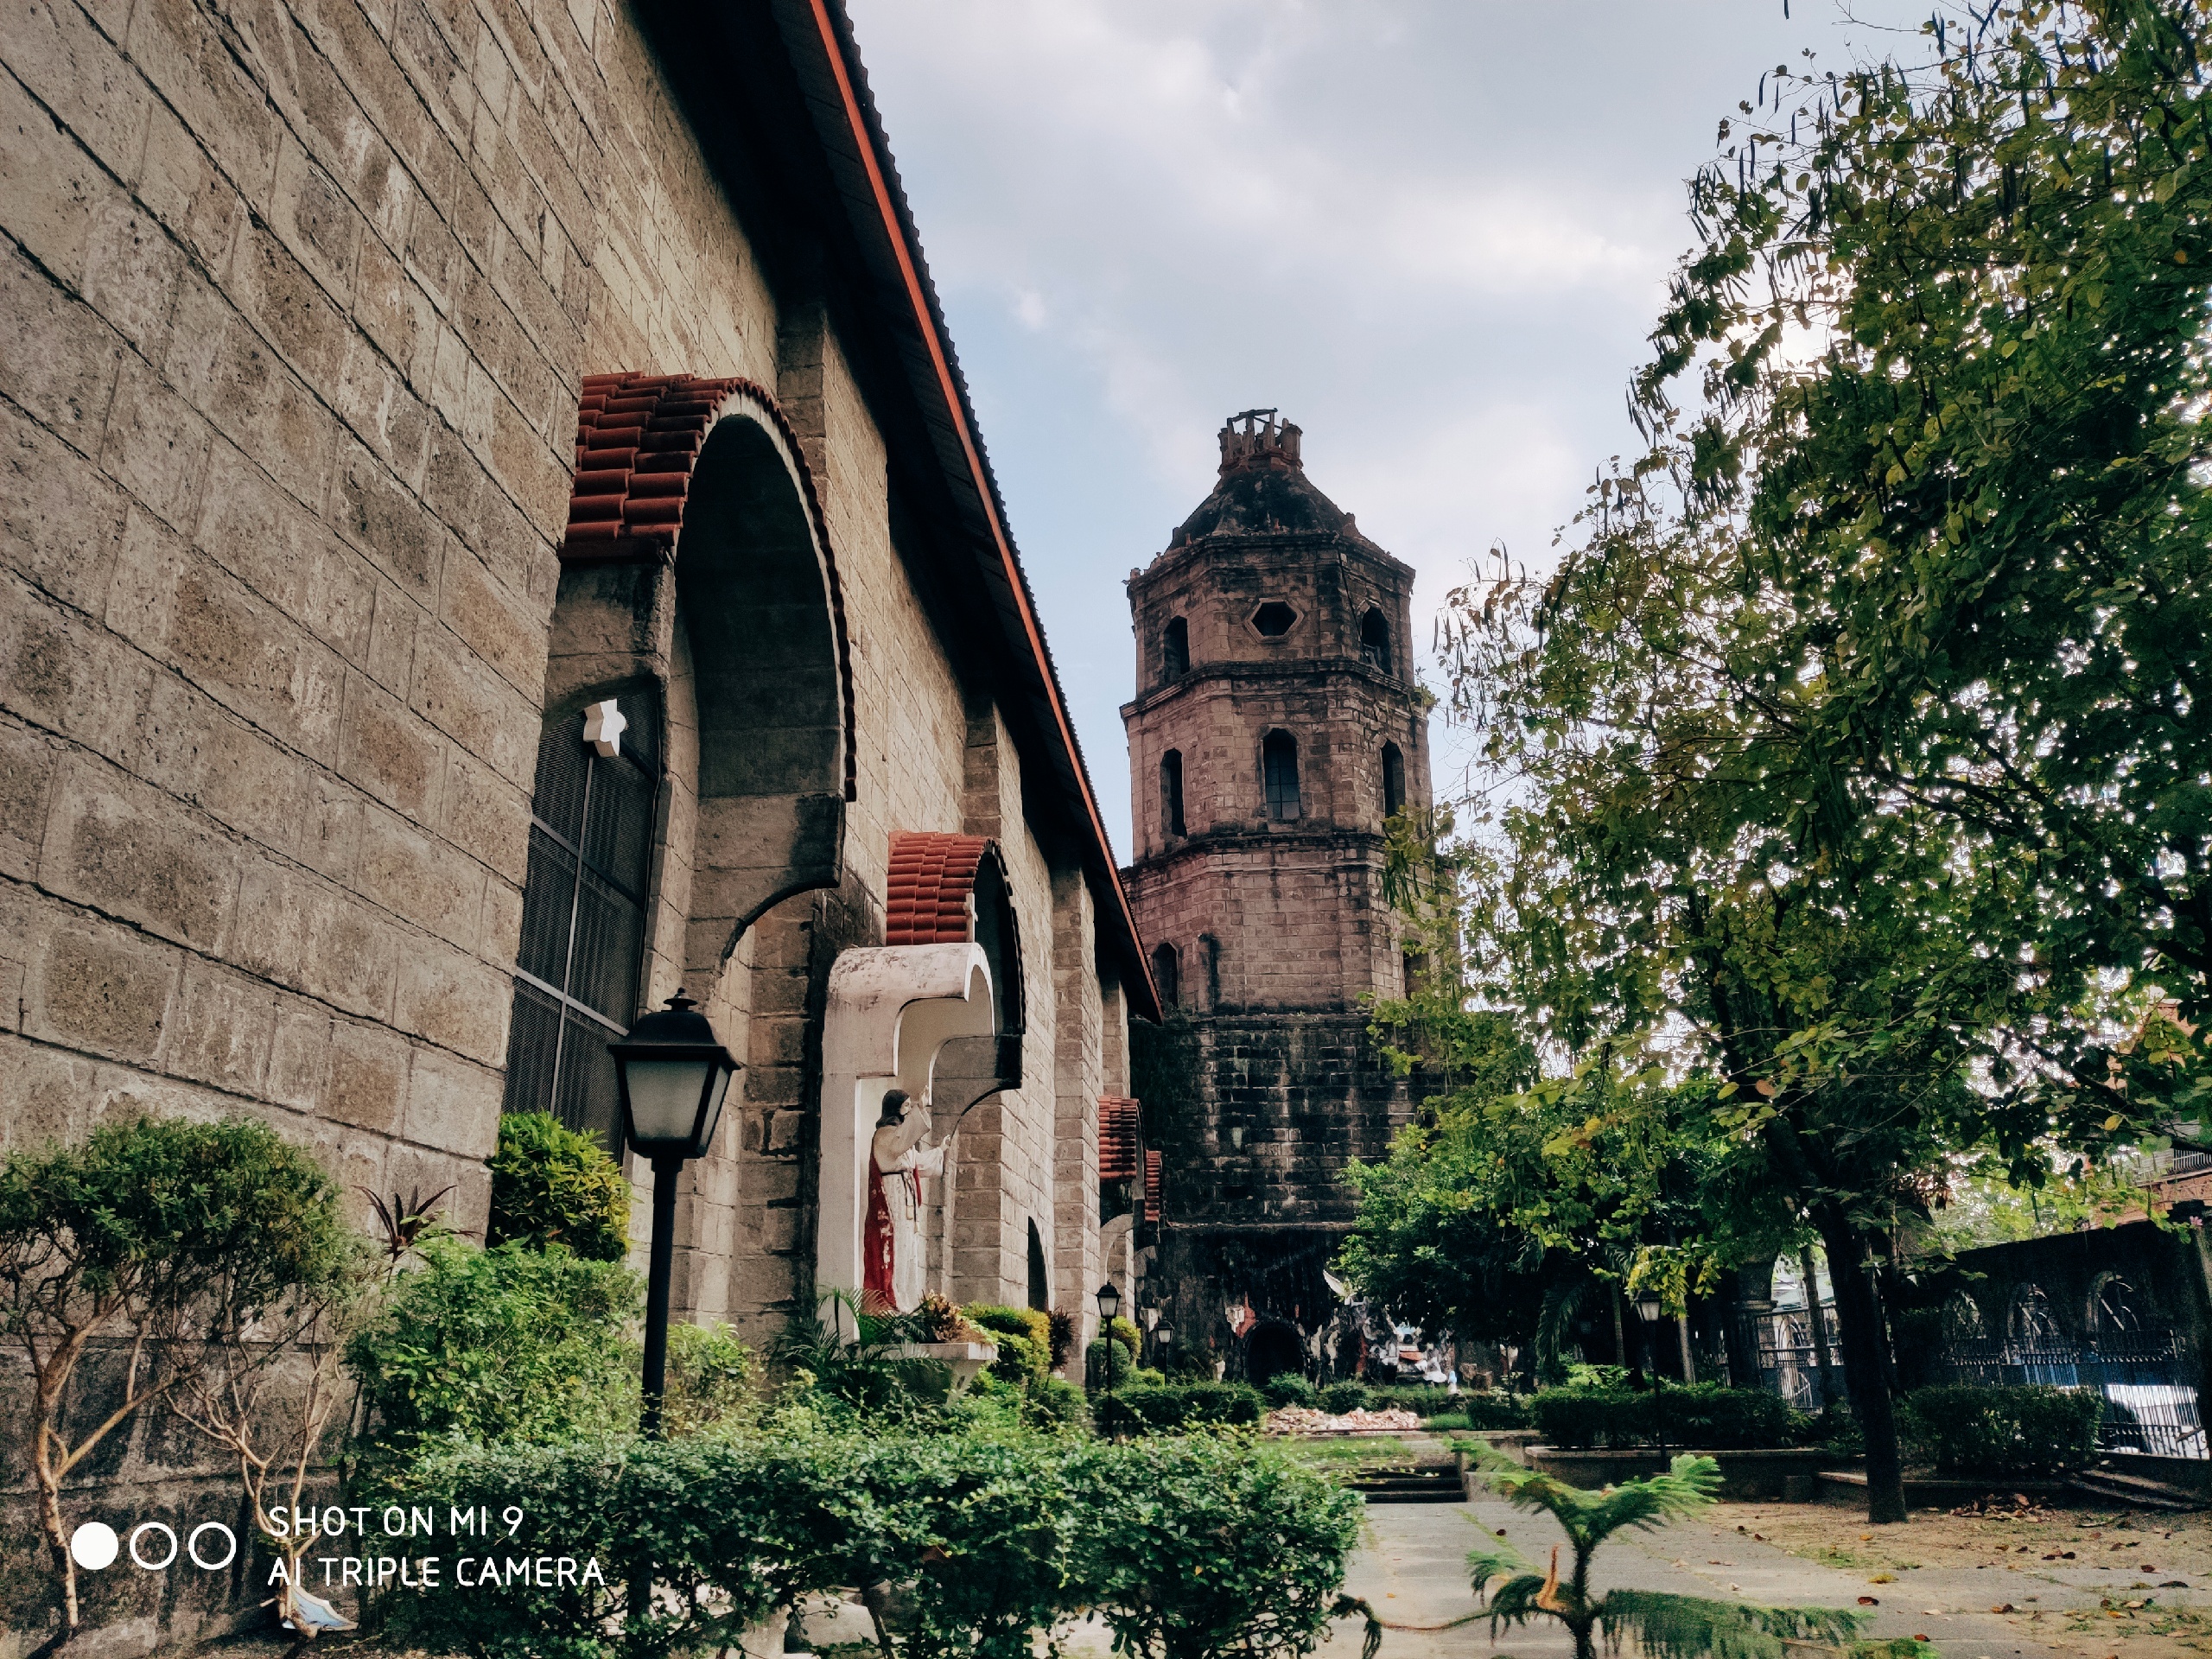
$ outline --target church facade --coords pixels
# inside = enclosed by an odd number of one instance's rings
[[[940,1174],[912,1172],[906,1281],[955,1297],[1088,1313],[1117,1238],[1100,1199],[1099,1101],[1127,1096],[1128,1022],[1155,1014],[1147,969],[849,22],[836,0],[634,6],[623,0],[62,1],[0,7],[0,1141],[23,1149],[133,1113],[257,1116],[317,1152],[367,1217],[367,1193],[439,1193],[454,1225],[481,1230],[500,1115],[537,1109],[616,1139],[609,1039],[681,988],[742,1065],[711,1151],[678,1177],[676,1308],[762,1341],[862,1276],[870,1134],[892,1090],[923,1103]],[[203,1518],[234,1499],[149,1412],[103,1468],[149,1513]],[[219,1609],[179,1603],[131,1627],[174,1645]],[[652,1172],[633,1166],[641,1248]]]
[[[1322,1357],[1336,1303],[1324,1270],[1354,1215],[1346,1162],[1380,1158],[1411,1109],[1406,1083],[1391,1076],[1367,1034],[1366,1000],[1402,995],[1409,969],[1382,885],[1386,819],[1430,800],[1425,708],[1409,660],[1413,570],[1375,544],[1306,475],[1300,429],[1266,410],[1234,416],[1222,431],[1218,483],[1155,558],[1128,581],[1136,645],[1138,695],[1122,709],[1128,737],[1135,846],[1124,877],[1169,1020],[1159,1076],[1185,1079],[1178,1098],[1146,1101],[1144,1133],[1164,1162],[1160,1218],[1146,1286],[1179,1343],[1212,1351],[1231,1374],[1261,1377]]]

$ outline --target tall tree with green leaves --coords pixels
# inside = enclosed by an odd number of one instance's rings
[[[1655,1033],[1716,1067],[1742,1137],[1819,1230],[1834,1274],[1847,1384],[1867,1433],[1872,1517],[1902,1518],[1883,1311],[1869,1263],[1897,1217],[1926,1206],[1961,1155],[1980,1154],[2021,1182],[2196,1123],[2209,1090],[2203,1037],[2212,912],[2212,724],[2202,718],[2207,600],[2203,318],[2212,187],[2198,9],[2178,0],[1997,3],[1934,18],[1923,60],[1834,73],[1781,65],[1720,130],[1725,152],[1691,184],[1695,236],[1630,397],[1651,447],[1598,484],[1582,537],[1541,591],[1510,580],[1453,595],[1453,699],[1518,787],[1496,825],[1506,849],[1482,914],[1544,1033],[1575,1049],[1604,1034]]]

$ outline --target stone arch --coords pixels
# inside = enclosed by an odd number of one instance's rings
[[[1163,753],[1160,765],[1162,835],[1167,838],[1180,838],[1185,835],[1185,775],[1183,757],[1179,750],[1170,748]]]
[[[772,905],[798,892],[836,886],[842,875],[843,806],[854,796],[855,754],[850,657],[842,589],[817,495],[794,432],[766,391],[743,378],[620,374],[587,377],[580,406],[575,485],[563,555],[565,571],[616,572],[601,583],[631,632],[603,643],[671,656],[679,626],[692,668],[691,699],[696,719],[697,823],[684,969],[686,981],[710,980],[747,928]]]
[[[1394,673],[1394,658],[1389,622],[1380,608],[1370,607],[1362,618],[1359,632],[1359,654],[1364,663],[1386,675]]]
[[[1292,734],[1280,728],[1268,730],[1262,738],[1261,760],[1264,817],[1272,822],[1293,822],[1304,816],[1298,741]]]
[[[1386,741],[1382,747],[1380,758],[1382,810],[1386,819],[1398,813],[1406,806],[1406,785],[1403,752],[1395,741]]]
[[[1173,944],[1164,942],[1155,947],[1151,955],[1151,968],[1155,988],[1163,1008],[1180,1007],[1180,986],[1179,956]]]
[[[1190,655],[1187,620],[1180,615],[1169,620],[1163,628],[1160,645],[1162,681],[1173,681],[1181,678],[1190,671]]]

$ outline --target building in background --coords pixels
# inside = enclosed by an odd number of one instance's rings
[[[1097,1103],[1127,1096],[1127,1022],[1154,1012],[1145,962],[849,23],[836,0],[679,2],[64,1],[0,8],[0,1138],[19,1148],[135,1112],[264,1117],[367,1192],[453,1190],[451,1220],[480,1230],[500,1113],[537,1109],[611,1135],[616,1110],[605,1041],[682,988],[744,1065],[712,1151],[681,1173],[675,1295],[679,1317],[729,1319],[758,1342],[858,1274],[855,1155],[887,1087],[928,1094],[950,1157],[918,1197],[927,1283],[963,1300],[1057,1305],[1088,1325],[1103,1272]],[[235,1516],[230,1483],[143,1413],[103,1472],[137,1489],[111,1509],[175,1521]],[[234,1611],[193,1586],[161,1605],[97,1616],[174,1646]]]
[[[1139,692],[1123,709],[1132,769],[1135,858],[1124,874],[1157,988],[1176,1018],[1160,1041],[1175,1057],[1154,1071],[1179,1087],[1147,1101],[1147,1141],[1164,1157],[1161,1219],[1147,1285],[1181,1343],[1213,1349],[1230,1370],[1257,1379],[1319,1357],[1336,1301],[1323,1271],[1354,1217],[1346,1162],[1384,1156],[1392,1130],[1411,1116],[1408,1085],[1390,1074],[1367,1034],[1363,998],[1399,996],[1411,969],[1382,887],[1386,818],[1430,802],[1425,710],[1409,652],[1411,569],[1367,539],[1305,474],[1299,429],[1266,410],[1234,416],[1222,431],[1219,482],[1148,566],[1129,577]]]

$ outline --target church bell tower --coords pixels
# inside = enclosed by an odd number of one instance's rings
[[[1148,566],[1129,576],[1139,693],[1123,709],[1132,771],[1135,858],[1124,877],[1161,995],[1178,1012],[1165,1037],[1186,1051],[1171,1070],[1189,1082],[1183,1099],[1146,1102],[1146,1138],[1166,1154],[1159,1255],[1148,1277],[1177,1332],[1256,1381],[1313,1356],[1334,1303],[1321,1271],[1351,1222],[1356,1198],[1342,1173],[1349,1160],[1380,1158],[1410,1104],[1367,1036],[1363,998],[1402,995],[1407,971],[1399,929],[1381,892],[1386,818],[1430,802],[1425,709],[1409,661],[1413,570],[1369,540],[1305,474],[1300,429],[1268,410],[1248,410],[1224,426],[1218,482]]]

